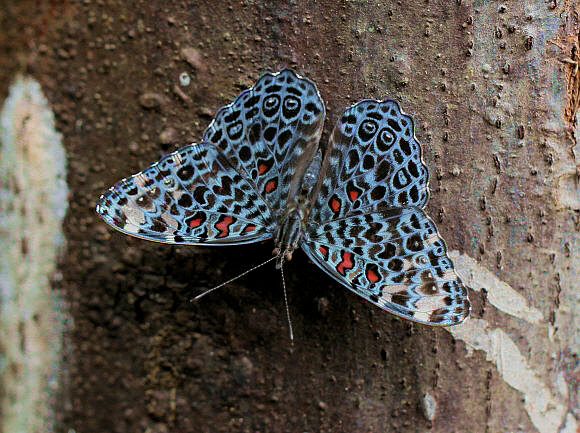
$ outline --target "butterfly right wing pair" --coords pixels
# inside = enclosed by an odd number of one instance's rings
[[[421,146],[415,138],[412,119],[402,113],[396,101],[360,101],[345,111],[333,131],[322,168],[310,216],[310,223],[301,246],[310,258],[335,279],[356,293],[389,312],[407,319],[430,325],[450,325],[459,323],[467,317],[470,306],[466,290],[447,255],[446,247],[435,226],[422,209],[428,201],[428,171],[422,159]]]

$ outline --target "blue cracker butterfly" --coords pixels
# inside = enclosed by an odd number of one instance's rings
[[[413,120],[403,113],[395,101],[363,100],[345,110],[339,118],[323,155],[319,143],[325,117],[325,106],[314,83],[287,69],[274,74],[267,73],[233,103],[220,110],[205,132],[201,143],[186,146],[139,173],[120,181],[99,198],[96,210],[109,225],[124,233],[148,240],[173,244],[200,245],[232,245],[275,239],[278,268],[300,246],[310,259],[337,281],[374,304],[398,316],[421,323],[441,326],[458,324],[468,316],[470,307],[466,288],[455,271],[444,242],[433,223],[423,210],[429,198],[429,172],[423,161],[421,145],[415,138]]]

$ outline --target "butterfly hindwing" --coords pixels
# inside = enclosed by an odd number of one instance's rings
[[[268,73],[261,77],[253,87],[243,92],[235,102],[221,109],[204,134],[204,141],[212,142],[220,149],[238,171],[246,177],[273,210],[281,213],[285,210],[288,196],[294,196],[299,187],[302,176],[317,149],[325,117],[325,107],[314,83],[297,75],[294,71],[286,69],[274,74]]]
[[[318,188],[317,198],[313,206],[311,220],[322,222],[348,215],[351,211],[372,210],[379,204],[397,207],[413,206],[422,207],[427,203],[429,194],[428,187],[429,177],[427,167],[423,164],[421,146],[414,136],[413,119],[402,113],[396,101],[364,100],[345,110],[333,130],[322,168]]]
[[[309,257],[333,278],[376,305],[403,318],[431,325],[452,325],[460,322],[469,314],[469,303],[466,289],[455,271],[447,253],[445,244],[433,223],[419,207],[395,208],[386,207],[369,213],[354,213],[347,217],[320,225],[308,235],[302,247]]]
[[[97,211],[111,226],[127,234],[153,241],[180,244],[231,244],[255,242],[272,237],[272,216],[268,207],[251,185],[237,171],[213,144],[203,143],[186,146],[143,171],[119,182],[98,200]]]

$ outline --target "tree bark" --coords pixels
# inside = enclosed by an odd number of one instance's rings
[[[61,210],[69,209],[62,223],[57,209],[47,217],[62,229],[66,245],[57,267],[34,267],[52,286],[7,276],[1,284],[23,294],[10,303],[3,289],[4,372],[2,378],[2,431],[111,432],[323,432],[574,432],[578,431],[580,215],[578,124],[580,27],[577,2],[489,2],[426,0],[373,2],[337,1],[109,1],[15,2],[4,0],[0,19],[6,31],[0,39],[1,93],[5,102],[14,96],[17,72],[40,84],[66,152],[68,199],[61,200]],[[192,304],[191,297],[271,257],[272,243],[223,248],[177,247],[133,239],[110,230],[94,212],[96,200],[107,187],[189,142],[198,142],[214,114],[267,71],[276,71],[289,66],[316,83],[328,109],[323,143],[344,107],[364,98],[395,99],[413,118],[431,176],[431,198],[427,209],[447,243],[458,271],[471,288],[472,316],[461,326],[443,329],[417,325],[389,315],[338,285],[297,251],[285,270],[295,343],[289,341],[280,273],[268,265]],[[29,179],[35,157],[51,162],[55,151],[41,144],[28,154],[29,134],[11,144],[20,151],[17,162],[1,157],[6,180],[17,165]],[[32,212],[53,202],[29,194],[37,185],[15,181],[8,190]],[[11,236],[2,235],[3,247],[27,274],[36,261]],[[14,414],[30,406],[43,425],[22,424]],[[53,370],[38,367],[44,349],[54,351]],[[16,131],[29,130],[6,108],[2,120],[10,119]],[[28,394],[17,387],[36,375],[36,389]],[[21,344],[29,328],[42,343],[34,345]],[[21,404],[21,397],[45,401],[49,408]],[[25,230],[5,221],[1,233]],[[33,240],[45,233],[40,223],[29,235]],[[43,301],[29,308],[24,294]],[[40,246],[32,251],[38,260],[48,251]],[[35,322],[30,309],[51,320]],[[57,233],[46,242],[60,249]],[[8,135],[2,135],[2,149],[8,149]],[[13,215],[5,199],[3,212]]]

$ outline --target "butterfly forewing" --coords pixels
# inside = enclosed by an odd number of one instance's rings
[[[428,200],[428,170],[422,160],[420,145],[414,136],[412,119],[401,112],[397,103],[393,101],[384,101],[364,100],[344,111],[333,130],[323,165],[318,186],[319,190],[312,212],[311,220],[321,222],[342,217],[356,210],[372,210],[380,204],[396,207],[414,206],[423,207]]]
[[[446,252],[446,247],[435,226],[422,209],[428,201],[428,171],[422,159],[421,144],[415,139],[412,118],[402,113],[396,102],[365,100],[349,108],[342,114],[333,131],[324,161],[302,247],[309,257],[336,280],[373,303],[397,315],[418,322],[434,325],[449,325],[461,322],[469,314],[469,303],[465,287],[454,270]]]
[[[276,74],[266,74],[250,89],[242,93],[236,102],[220,110],[204,134],[204,140],[215,144],[238,170],[252,183],[263,198],[274,211],[281,213],[285,211],[288,196],[295,195],[305,171],[317,148],[324,121],[325,111],[324,105],[314,83],[297,75],[294,71],[284,70]]]

